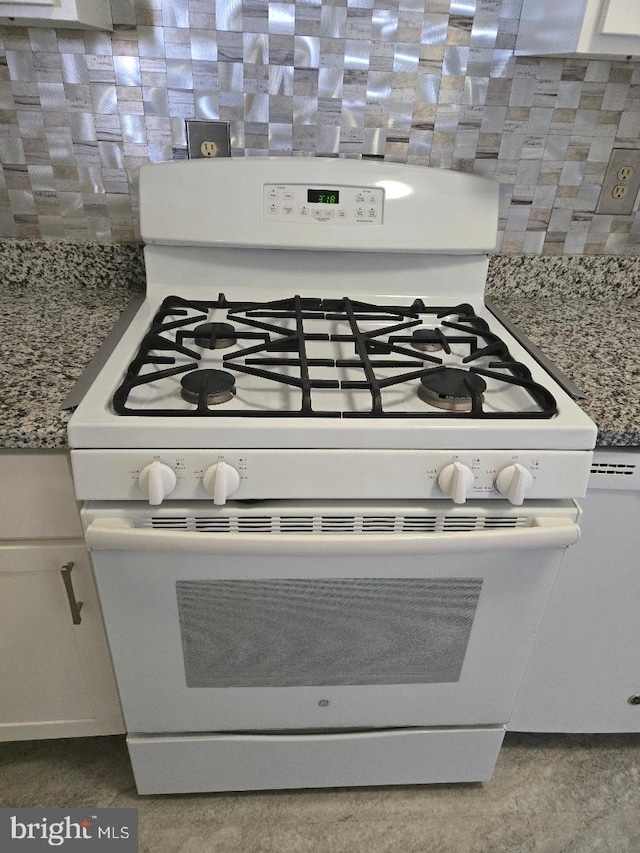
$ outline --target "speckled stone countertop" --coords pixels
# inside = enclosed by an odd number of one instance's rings
[[[563,371],[587,394],[587,399],[577,402],[598,426],[597,445],[603,447],[640,447],[640,258],[605,257],[500,256],[491,259],[486,295]]]
[[[0,241],[0,280],[4,311],[0,319],[0,448],[65,448],[69,413],[61,411],[60,404],[95,353],[130,299],[144,291],[144,266],[140,246]],[[599,427],[599,446],[640,446],[640,258],[613,257],[499,256],[491,259],[487,294],[590,398],[579,403]]]
[[[102,343],[124,307],[132,297],[144,291],[144,265],[139,247],[126,245],[110,246],[40,242],[0,241],[0,285],[3,307],[0,317],[0,448],[58,448],[67,446],[66,428],[70,413],[60,410],[61,402]]]

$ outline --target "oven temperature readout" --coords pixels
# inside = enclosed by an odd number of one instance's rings
[[[263,186],[263,216],[266,221],[272,222],[339,226],[368,225],[381,225],[383,221],[384,205],[384,189],[377,187],[349,186],[333,187],[321,184],[314,186],[299,184],[268,184]]]

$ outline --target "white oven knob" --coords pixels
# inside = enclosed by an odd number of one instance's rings
[[[474,480],[474,474],[468,466],[456,461],[445,466],[440,472],[438,476],[438,484],[441,490],[457,504],[465,504],[467,496],[472,487]]]
[[[240,476],[237,470],[232,466],[225,462],[221,461],[213,465],[206,470],[203,477],[203,485],[206,491],[213,497],[213,501],[215,505],[224,505],[228,497],[238,490],[240,483]]]
[[[156,460],[145,467],[141,470],[138,479],[138,484],[141,490],[149,500],[149,504],[153,506],[160,505],[165,497],[173,491],[176,485],[177,479],[173,470],[167,465]]]
[[[530,487],[533,481],[532,475],[525,467],[517,463],[508,465],[499,472],[495,480],[495,487],[498,492],[508,498],[511,503],[515,505],[523,505],[524,497]]]

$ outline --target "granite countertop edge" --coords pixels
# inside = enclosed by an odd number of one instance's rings
[[[6,312],[0,323],[0,447],[9,450],[68,448],[66,427],[71,413],[60,410],[61,403],[106,337],[128,301],[144,292],[144,264],[141,246],[85,244],[0,240],[0,272]],[[604,448],[640,446],[640,258],[609,256],[498,256],[490,258],[486,295],[589,396],[579,404],[598,426],[597,445]],[[623,353],[615,348],[622,334],[631,341]]]

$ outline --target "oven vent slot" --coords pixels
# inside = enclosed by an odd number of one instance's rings
[[[274,518],[267,516],[245,516],[234,519],[236,523],[238,533],[273,533]]]
[[[463,531],[468,530],[512,528],[526,526],[528,522],[526,518],[511,516],[445,516],[442,523],[437,529],[447,531]]]
[[[222,516],[149,517],[142,522],[142,527],[160,530],[169,529],[208,533],[249,534],[382,534],[412,534],[438,532],[456,532],[510,528],[528,526],[527,517],[509,516],[418,515],[414,516],[388,515],[354,516],[339,515],[331,516],[256,516],[246,515]]]
[[[199,517],[197,518],[189,519],[189,529],[201,532],[224,533],[232,532],[231,521],[228,517]]]
[[[610,463],[592,463],[591,470],[591,474],[621,475],[632,476],[636,469],[636,464]]]
[[[409,533],[422,533],[435,532],[437,528],[437,516],[409,517],[411,516],[402,518],[402,532]]]
[[[279,533],[305,533],[309,534],[314,532],[314,516],[283,516],[273,520],[276,524],[279,520]]]
[[[474,530],[483,526],[484,518],[479,518],[476,516],[445,516],[441,528],[444,532],[453,531],[461,531]]]
[[[145,521],[143,527],[150,527],[154,529],[170,529],[187,530],[191,529],[188,518],[184,517],[153,517]]]
[[[634,452],[633,454],[625,453],[613,453],[609,454],[597,453],[595,458],[599,460],[592,462],[588,487],[589,489],[637,491],[640,487],[640,464],[638,464],[638,454]]]

